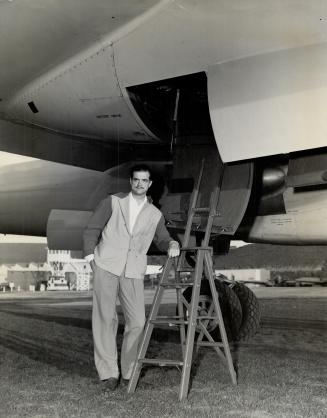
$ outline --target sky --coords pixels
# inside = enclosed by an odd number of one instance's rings
[[[0,234],[0,244],[3,243],[41,243],[46,245],[47,241],[46,237],[45,237],[25,236]]]
[[[14,164],[23,163],[31,161],[37,161],[37,159],[20,155],[14,154],[9,153],[0,151],[0,167],[2,167]]]

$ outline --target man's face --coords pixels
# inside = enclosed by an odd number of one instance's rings
[[[130,179],[131,189],[132,193],[137,196],[145,196],[152,183],[152,182],[149,177],[150,177],[150,173],[147,171],[135,171],[133,174],[133,178]]]

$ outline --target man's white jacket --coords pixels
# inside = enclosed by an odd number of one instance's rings
[[[84,232],[84,257],[94,253],[95,259],[95,263],[101,268],[114,274],[119,276],[125,271],[124,276],[130,278],[143,279],[146,270],[147,262],[146,254],[153,240],[158,248],[163,251],[167,251],[169,244],[172,240],[165,226],[164,218],[162,214],[153,204],[148,201],[146,202],[138,215],[132,233],[129,229],[129,194],[119,194],[117,195],[111,195],[102,200],[94,212]]]

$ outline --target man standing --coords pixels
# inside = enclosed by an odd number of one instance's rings
[[[110,195],[99,203],[84,232],[84,249],[85,257],[91,264],[94,274],[92,323],[95,363],[100,379],[106,382],[107,390],[115,390],[118,384],[119,374],[117,359],[116,335],[118,326],[118,320],[116,310],[116,298],[119,297],[125,319],[125,328],[121,354],[121,373],[124,381],[130,379],[137,353],[139,342],[145,323],[144,289],[143,280],[147,264],[146,254],[153,240],[161,251],[167,251],[169,257],[175,257],[179,255],[179,244],[171,238],[165,226],[165,222],[162,214],[147,198],[146,194],[152,183],[150,169],[146,165],[140,164],[132,168],[130,178],[131,192],[127,194]]]

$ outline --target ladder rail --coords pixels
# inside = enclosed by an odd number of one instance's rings
[[[186,228],[185,229],[182,245],[182,247],[187,247],[190,239],[192,227],[194,216],[194,210],[196,206],[198,200],[200,187],[201,185],[204,169],[205,161],[203,158],[201,165],[200,171],[190,199],[190,203],[188,211]],[[177,271],[179,271],[184,263],[185,259],[185,254],[186,253],[182,252],[179,258],[177,267]]]
[[[194,216],[194,210],[196,206],[198,200],[200,187],[201,185],[204,170],[205,160],[202,158],[200,171],[190,199],[190,203],[188,211],[187,219],[187,223],[183,239],[182,246],[183,247],[187,246],[189,242],[191,233]],[[180,280],[180,271],[185,262],[185,258],[186,252],[182,251],[179,257],[176,270],[176,274],[179,282]],[[184,313],[182,301],[182,293],[180,289],[176,289],[177,297],[177,304],[178,314],[182,317]],[[180,326],[180,336],[181,342],[183,359],[185,357],[186,333],[185,326]]]
[[[180,389],[179,394],[179,400],[183,400],[187,397],[189,380],[193,351],[196,324],[198,304],[200,292],[202,274],[203,272],[203,268],[204,252],[199,250],[197,257],[197,261],[195,270],[194,275],[194,283],[192,291],[192,297],[190,307],[190,312],[188,328],[187,332],[184,362],[182,373]]]
[[[143,338],[141,339],[141,343],[139,347],[137,358],[135,362],[130,380],[128,385],[127,392],[130,393],[134,392],[138,381],[141,370],[142,365],[140,360],[144,359],[150,340],[154,326],[154,325],[151,321],[157,316],[159,309],[164,290],[165,289],[159,285],[164,280],[165,276],[169,274],[171,268],[172,262],[172,258],[168,258],[163,270],[159,284],[157,288],[151,308],[150,313],[147,319],[145,327],[143,333]]]
[[[235,385],[237,384],[236,375],[231,355],[227,336],[225,328],[222,314],[214,281],[212,269],[212,259],[209,258],[208,254],[205,254],[205,267],[209,276],[209,282],[211,290],[215,311],[217,315],[218,319],[218,324],[221,336],[225,351],[225,355],[228,365],[228,367],[233,384]]]
[[[176,289],[177,295],[177,312],[179,317],[182,318],[184,317],[183,298],[184,300],[182,293],[182,289],[178,288],[180,289]],[[183,359],[185,359],[185,354],[186,338],[186,334],[185,325],[182,324],[179,328],[180,334],[181,347]]]

